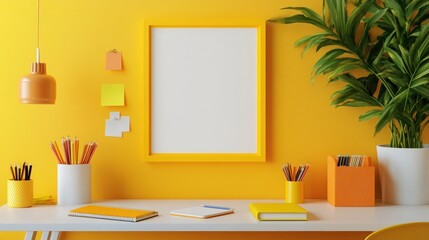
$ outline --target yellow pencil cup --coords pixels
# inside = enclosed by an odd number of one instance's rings
[[[286,181],[285,184],[285,202],[288,203],[303,203],[304,201],[304,182],[302,181]]]
[[[8,180],[7,193],[8,198],[7,199],[7,206],[13,208],[22,208],[31,207],[33,204],[33,180],[24,180],[20,181],[16,180]]]

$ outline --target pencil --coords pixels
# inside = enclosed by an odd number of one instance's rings
[[[73,164],[72,148],[71,143],[72,143],[69,137],[67,138],[68,140],[68,146],[69,156],[70,164]]]
[[[24,162],[23,166],[22,166],[19,180],[22,180],[24,176],[24,172],[25,162]]]
[[[86,164],[90,163],[98,144],[94,141],[84,144],[83,150],[81,154],[79,154],[80,140],[75,136],[73,140],[68,136],[61,139],[64,151],[64,157],[63,157],[56,141],[51,142],[51,148],[55,155],[57,159],[59,164]]]
[[[65,163],[61,153],[59,149],[58,145],[56,141],[54,141],[54,146],[57,154],[59,158],[58,159],[60,163],[60,164],[64,164]]]
[[[282,168],[284,174],[287,181],[303,181],[304,178],[310,166],[308,163],[304,164],[300,164],[298,167],[294,166],[293,167],[290,163],[286,163]]]
[[[75,145],[74,141],[71,141],[71,154],[72,164],[75,164]]]
[[[10,165],[10,169],[12,174],[13,180],[17,180],[16,179],[13,169],[12,165]]]
[[[27,180],[28,174],[28,167],[26,164],[23,169],[23,178],[21,179],[26,180]]]
[[[15,180],[18,180],[18,170],[16,162],[14,167],[15,171]]]
[[[303,170],[302,169],[302,165],[299,165],[295,178],[295,181],[300,181],[300,178]]]
[[[84,164],[85,158],[87,154],[88,148],[88,144],[85,144],[84,147],[80,162],[80,164]]]
[[[304,168],[303,175],[302,173],[301,180],[303,180],[310,166],[308,163],[307,163]]]
[[[28,179],[26,180],[30,180],[31,178],[32,166],[31,162],[29,168]]]
[[[283,166],[282,169],[286,179],[288,180],[288,174],[286,168],[286,166]]]
[[[89,164],[96,149],[98,145],[94,142],[93,143],[92,148],[88,159],[87,162],[87,164]]]
[[[77,137],[75,137],[75,163],[78,164],[79,156],[78,157],[79,153],[79,141]]]
[[[88,150],[86,155],[85,157],[84,164],[85,164],[89,163],[91,154],[92,154],[93,150],[93,142],[90,142],[88,146]]]
[[[63,164],[62,163],[61,157],[60,157],[54,144],[51,142],[50,144],[51,148],[54,153],[54,154],[56,157],[59,164]]]
[[[71,160],[70,161],[69,149],[68,149],[69,147],[67,138],[65,138],[64,141],[64,153],[65,151],[66,164],[70,164]]]
[[[87,146],[86,152],[82,163],[85,164],[87,163],[87,158],[88,160],[91,150],[91,143],[88,143]]]
[[[295,181],[296,179],[296,166],[293,167],[292,177],[292,181]]]
[[[71,144],[70,139],[68,136],[66,139],[67,152],[68,160],[68,164],[72,164],[71,151]]]
[[[24,161],[23,172],[22,176],[23,175],[22,179],[25,180],[27,180],[28,172],[28,167],[25,163]]]
[[[65,138],[62,138],[62,143],[64,151],[64,156],[65,164],[68,164],[68,158],[67,149],[66,142]]]

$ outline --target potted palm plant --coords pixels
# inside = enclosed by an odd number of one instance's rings
[[[378,158],[382,187],[383,202],[406,205],[429,203],[429,189],[426,185],[429,181],[429,150],[422,144],[422,133],[428,122],[429,110],[429,23],[429,1],[425,0],[323,0],[322,14],[305,7],[287,7],[283,9],[298,12],[298,14],[272,19],[268,21],[286,24],[302,23],[312,25],[322,30],[298,40],[295,46],[304,46],[304,52],[314,47],[317,51],[324,48],[326,51],[313,66],[313,77],[326,74],[329,82],[342,81],[346,86],[332,94],[332,104],[336,106],[361,107],[370,107],[368,111],[359,116],[360,121],[376,118],[375,134],[387,126],[390,130],[391,136],[390,144],[377,146]],[[424,159],[413,161],[412,156],[420,156]],[[391,160],[390,156],[399,156],[399,160]],[[394,153],[383,153],[382,150],[390,150]]]

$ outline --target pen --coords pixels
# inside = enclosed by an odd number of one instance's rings
[[[231,208],[219,206],[207,205],[202,205],[202,207],[209,208],[218,209],[229,210],[233,210]]]

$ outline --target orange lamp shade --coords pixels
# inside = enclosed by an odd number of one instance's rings
[[[33,62],[32,65],[31,73],[23,77],[21,81],[19,86],[21,103],[30,104],[54,104],[56,99],[56,83],[55,79],[51,76],[46,74],[46,63]]]

